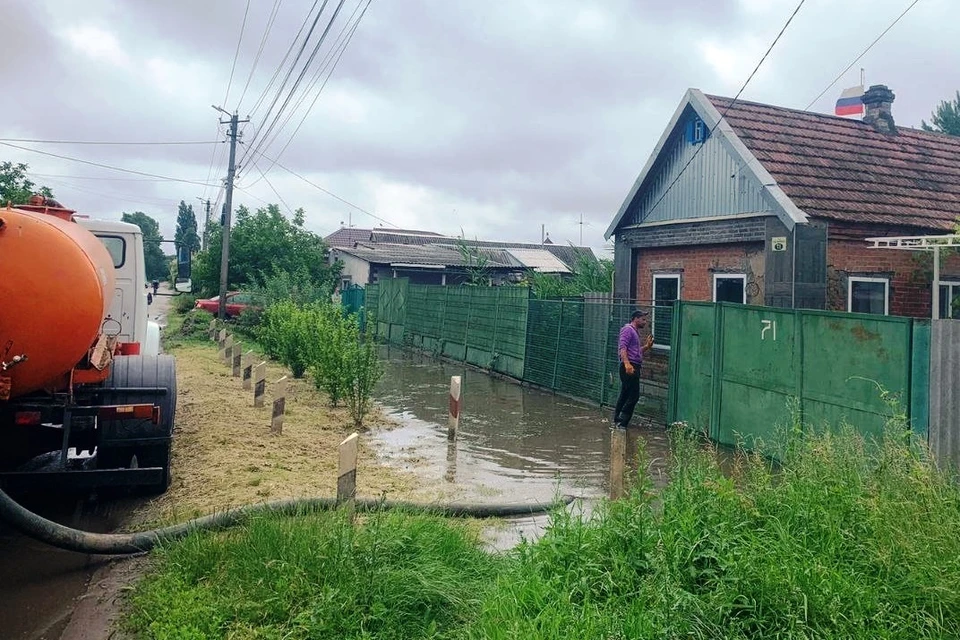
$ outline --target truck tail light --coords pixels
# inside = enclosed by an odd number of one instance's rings
[[[33,426],[41,424],[41,413],[38,411],[21,411],[15,413],[15,425],[20,426]]]
[[[104,420],[129,419],[149,419],[153,424],[158,424],[160,420],[160,407],[149,404],[138,404],[134,405],[127,405],[105,406],[100,408],[98,414],[99,419]]]

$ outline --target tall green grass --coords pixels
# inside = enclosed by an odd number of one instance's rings
[[[960,494],[950,478],[939,470],[899,426],[893,425],[881,443],[870,443],[850,429],[791,435],[779,448],[780,461],[774,470],[768,458],[740,452],[725,474],[714,452],[683,432],[674,432],[669,486],[657,491],[642,473],[625,500],[601,504],[589,518],[570,510],[555,512],[545,535],[501,557],[483,553],[467,529],[440,520],[400,514],[378,515],[354,528],[338,513],[293,520],[259,519],[244,529],[218,535],[197,535],[160,553],[157,571],[139,586],[134,601],[134,625],[149,637],[166,638],[448,638],[960,638]]]

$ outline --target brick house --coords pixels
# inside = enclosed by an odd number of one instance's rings
[[[866,113],[862,121],[707,95],[696,89],[689,89],[607,231],[606,238],[615,237],[616,297],[668,303],[674,299],[728,301],[791,308],[814,308],[923,317],[931,316],[932,282],[929,254],[870,248],[864,240],[871,237],[951,234],[960,215],[960,138],[896,126],[892,114],[893,92],[879,84],[865,92]],[[960,315],[948,302],[960,299],[960,258],[952,256],[942,260],[941,316]],[[669,327],[653,323],[660,344]]]

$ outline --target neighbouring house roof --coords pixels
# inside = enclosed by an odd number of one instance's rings
[[[810,216],[848,222],[900,225],[950,230],[960,215],[960,138],[899,126],[896,135],[883,134],[862,121],[744,101],[733,102],[730,98],[706,96],[722,114],[736,134],[797,206]]]
[[[438,244],[428,245],[388,244],[384,243],[372,244],[359,243],[352,247],[337,247],[338,251],[357,257],[370,263],[392,265],[411,265],[457,267],[475,266],[457,248]],[[516,269],[520,265],[500,251],[483,251],[487,261],[486,267],[494,269]]]
[[[570,273],[571,271],[561,260],[549,251],[545,249],[535,249],[511,247],[505,250],[508,252],[521,263],[528,268],[541,273]]]
[[[567,273],[571,271],[581,254],[593,261],[597,258],[590,247],[578,247],[550,244],[522,243],[461,239],[427,231],[394,229],[368,229],[342,228],[324,238],[328,246],[336,248],[352,248],[360,244],[369,247],[377,247],[381,245],[421,247],[440,246],[445,250],[459,252],[457,245],[461,242],[467,246],[487,249],[484,254],[491,256],[504,265],[538,269],[533,265],[528,265],[511,254],[513,249],[524,251],[546,252],[556,258],[564,268],[560,269],[550,259],[537,253],[529,254],[531,260],[540,265],[556,270],[548,271],[554,273]]]

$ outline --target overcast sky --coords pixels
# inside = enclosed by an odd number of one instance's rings
[[[263,38],[275,1],[251,0],[233,76],[227,93],[246,0],[1,0],[5,42],[0,60],[0,138],[105,141],[207,142],[225,138],[212,104],[252,117],[237,156],[259,147],[242,165],[233,203],[255,207],[278,200],[275,188],[290,208],[304,207],[308,228],[326,236],[351,218],[355,226],[393,225],[491,239],[539,242],[542,223],[555,242],[573,242],[602,248],[604,232],[688,87],[733,96],[798,3],[791,0],[373,0],[312,109],[318,82],[300,103],[296,93],[278,122],[275,139],[261,135],[280,79],[265,91],[314,3],[310,0],[282,0],[265,43]],[[227,145],[111,146],[17,143],[21,146],[197,183],[161,181],[0,146],[0,159],[29,163],[33,180],[51,187],[64,204],[97,217],[118,218],[123,211],[141,210],[157,218],[170,238],[181,198],[202,212],[198,197],[221,200]],[[803,109],[913,0],[807,0],[742,98]],[[841,89],[859,83],[859,66],[865,67],[867,84],[884,83],[897,93],[893,113],[899,125],[916,126],[960,87],[960,1],[921,0],[812,110],[830,113]],[[352,26],[367,0],[346,0],[300,87],[305,94],[315,70],[329,69],[343,28]],[[272,164],[271,159],[376,216],[377,221]],[[331,0],[319,22],[303,61],[340,0]]]

